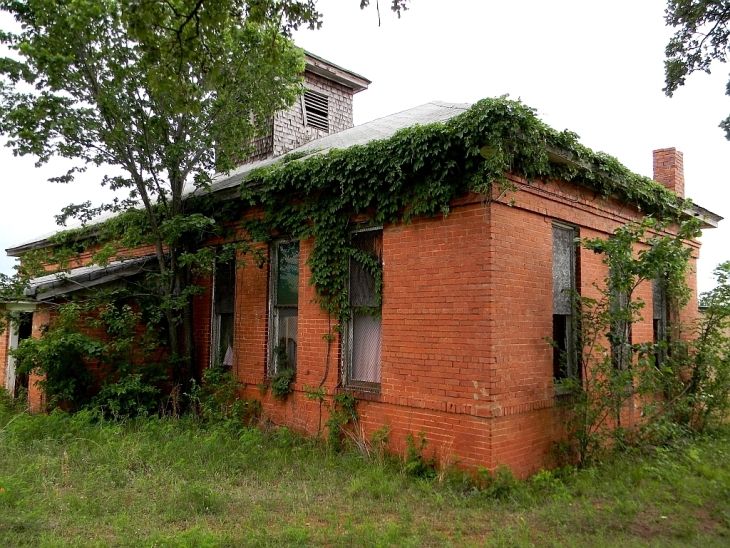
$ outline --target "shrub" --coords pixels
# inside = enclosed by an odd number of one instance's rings
[[[240,384],[228,368],[221,366],[214,366],[206,369],[203,373],[202,384],[194,384],[188,396],[193,410],[204,420],[213,422],[232,421],[240,425],[253,423],[259,418],[261,410],[260,402],[256,400],[247,400],[239,398],[238,392]]]
[[[694,329],[693,338],[688,342],[673,340],[669,348],[669,357],[659,372],[667,403],[658,410],[669,415],[677,425],[694,432],[701,432],[720,424],[726,419],[730,404],[730,260],[715,268],[717,287],[701,296],[702,315]]]
[[[147,416],[156,413],[159,405],[160,389],[145,380],[142,374],[137,373],[127,375],[115,382],[105,384],[91,402],[90,406],[100,412],[104,418],[108,418],[116,420],[140,416]]]
[[[63,327],[49,330],[42,338],[26,339],[13,352],[17,362],[17,372],[24,374],[36,373],[44,377],[38,384],[45,392],[48,404],[52,407],[60,405],[69,408],[78,408],[89,402],[92,379],[85,364],[86,360],[100,355],[101,347],[97,341],[81,333]]]

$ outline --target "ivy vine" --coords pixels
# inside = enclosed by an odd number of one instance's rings
[[[537,181],[564,180],[592,190],[600,197],[617,197],[660,219],[677,219],[685,204],[673,193],[651,179],[632,173],[616,159],[604,153],[597,153],[580,144],[576,133],[554,130],[539,119],[534,110],[520,102],[502,97],[479,101],[463,113],[444,122],[414,126],[399,131],[390,138],[310,156],[291,154],[270,166],[252,171],[239,186],[239,200],[220,200],[214,193],[188,198],[184,218],[173,220],[164,230],[188,243],[185,258],[191,265],[206,263],[206,253],[197,249],[212,238],[224,240],[234,235],[225,228],[242,218],[244,212],[254,207],[262,215],[243,224],[251,241],[269,241],[272,237],[313,238],[314,246],[307,262],[322,308],[340,321],[347,319],[349,304],[347,284],[350,260],[357,260],[375,277],[379,294],[383,277],[376,259],[354,248],[350,238],[358,218],[377,225],[410,221],[414,217],[448,215],[453,200],[472,191],[488,199],[495,188],[505,191],[513,189],[505,174],[520,176],[533,185]],[[142,212],[129,211],[101,224],[58,234],[51,240],[55,258],[65,260],[94,245],[97,260],[112,257],[114,251],[149,243],[147,221]],[[37,265],[50,260],[48,254],[34,258]],[[24,255],[25,264],[33,264],[34,253]]]
[[[448,215],[452,200],[472,191],[489,198],[495,185],[508,190],[512,188],[506,177],[507,172],[532,182],[559,179],[587,187],[603,197],[615,196],[659,217],[676,218],[681,211],[681,199],[653,180],[633,173],[611,156],[594,152],[580,144],[576,133],[555,131],[537,118],[535,111],[518,101],[498,98],[481,100],[463,113],[445,122],[406,128],[389,138],[307,157],[287,158],[269,167],[252,171],[240,185],[240,195],[246,207],[262,209],[263,216],[246,224],[249,233],[265,241],[271,234],[285,234],[298,238],[314,238],[314,246],[308,263],[312,273],[311,282],[317,290],[323,309],[343,321],[349,313],[347,287],[349,260],[358,260],[369,270],[374,263],[351,245],[350,236],[356,218],[365,218],[376,224],[407,222],[418,216]],[[383,276],[375,272],[377,281]]]

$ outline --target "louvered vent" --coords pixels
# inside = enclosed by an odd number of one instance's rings
[[[307,125],[325,131],[329,131],[328,112],[328,96],[311,90],[304,91],[304,111],[305,125]]]

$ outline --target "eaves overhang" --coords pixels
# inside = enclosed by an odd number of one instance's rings
[[[335,64],[310,52],[305,51],[305,70],[333,81],[352,89],[353,93],[357,93],[366,89],[372,82],[368,79],[356,73]]]

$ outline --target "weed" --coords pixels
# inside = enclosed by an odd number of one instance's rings
[[[350,423],[356,423],[358,418],[356,409],[357,403],[357,399],[350,393],[344,392],[335,395],[330,410],[329,418],[326,422],[328,429],[328,441],[330,448],[336,451],[340,451],[343,447],[342,443],[346,425]]]
[[[429,458],[425,456],[425,449],[427,445],[427,441],[424,432],[419,432],[417,442],[412,433],[408,434],[406,440],[406,452],[404,464],[404,468],[407,474],[415,477],[428,478],[433,479],[436,475],[436,462],[433,456]]]
[[[293,384],[295,377],[295,370],[291,368],[282,368],[271,378],[270,383],[271,393],[275,398],[283,400],[293,391]]]

